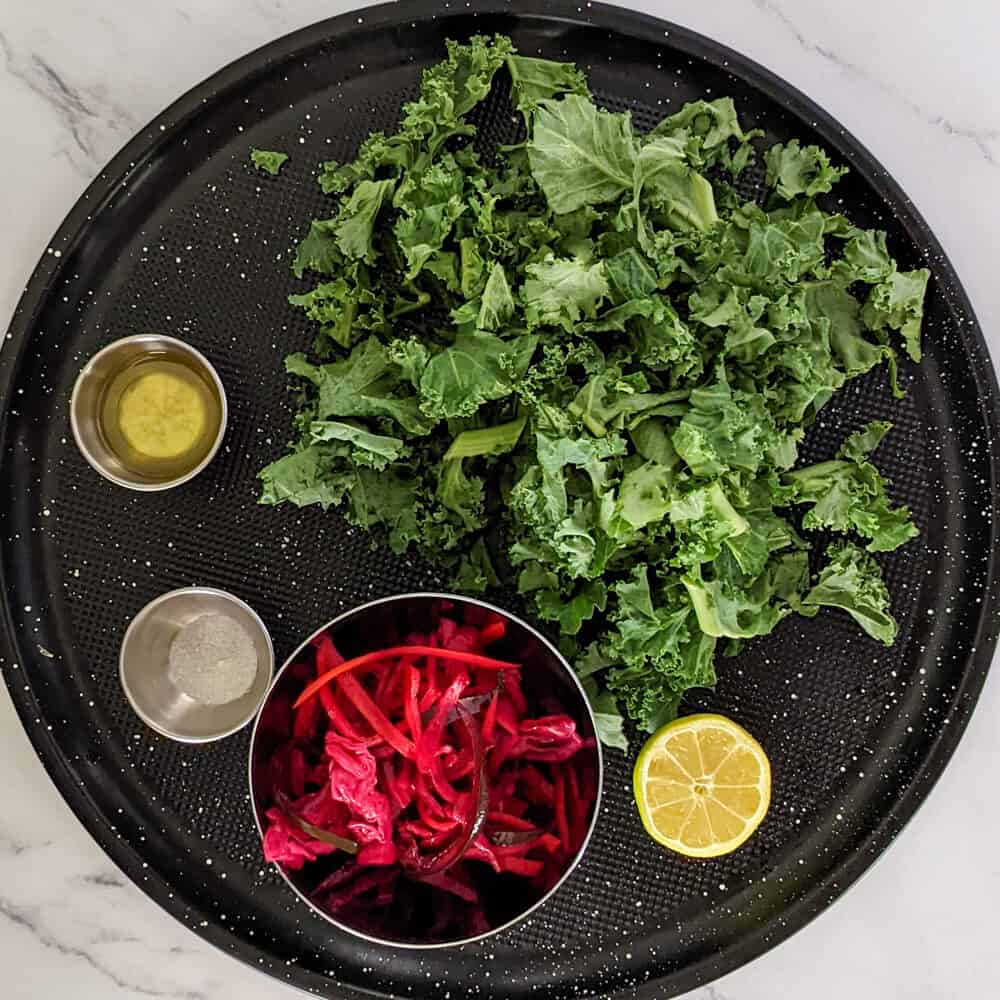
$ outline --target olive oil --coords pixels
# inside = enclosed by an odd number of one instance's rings
[[[211,450],[222,420],[222,406],[216,389],[185,354],[164,351],[144,355],[133,360],[108,380],[99,408],[101,431],[107,445],[130,472],[155,480],[167,481],[184,475],[197,467]]]

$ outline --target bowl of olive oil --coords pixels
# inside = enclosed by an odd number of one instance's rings
[[[72,432],[82,454],[94,469],[114,483],[134,490],[151,491],[168,489],[189,480],[207,466],[221,445],[227,422],[227,403],[221,380],[210,362],[196,349],[175,338],[154,334],[143,334],[119,340],[102,349],[88,361],[75,382],[70,408]]]

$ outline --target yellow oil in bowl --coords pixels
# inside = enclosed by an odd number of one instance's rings
[[[187,355],[167,351],[141,355],[109,378],[99,408],[101,431],[108,447],[131,473],[156,480],[166,481],[181,477],[195,469],[209,453],[216,439],[222,419],[222,406],[217,390]]]

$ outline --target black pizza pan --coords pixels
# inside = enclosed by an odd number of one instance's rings
[[[276,978],[323,996],[504,997],[673,996],[763,953],[823,910],[873,863],[923,800],[955,749],[988,669],[997,633],[997,386],[984,341],[961,285],[935,238],[893,179],[851,135],[802,94],[748,59],[691,31],[618,8],[557,2],[432,4],[415,0],[336,17],[277,41],[224,69],[171,106],[112,161],[69,213],[30,280],[0,355],[2,671],[25,730],[70,807],[114,861],[161,906],[216,946]],[[644,836],[631,800],[629,759],[609,752],[604,807],[586,858],[560,892],[530,920],[486,943],[424,956],[372,945],[338,932],[301,905],[261,858],[245,787],[247,732],[206,748],[176,745],[147,730],[129,710],[117,682],[117,649],[130,617],[158,593],[190,583],[230,589],[255,607],[271,629],[279,661],[320,623],[373,597],[442,586],[431,567],[378,549],[334,514],[257,506],[255,471],[281,453],[290,434],[291,402],[280,366],[284,353],[309,346],[313,334],[284,301],[299,285],[288,269],[288,250],[314,216],[330,210],[312,176],[318,160],[348,158],[372,128],[391,129],[424,69],[442,57],[446,37],[509,33],[523,53],[574,60],[586,70],[599,103],[631,112],[642,129],[691,98],[732,94],[745,121],[778,138],[821,143],[851,171],[838,187],[839,206],[857,224],[882,227],[901,266],[931,268],[923,365],[903,367],[906,398],[894,401],[880,373],[852,382],[822,411],[803,448],[805,460],[830,456],[844,433],[875,417],[896,423],[877,458],[897,501],[909,503],[922,536],[883,561],[901,634],[891,650],[877,646],[837,613],[790,621],[721,667],[718,690],[687,701],[685,710],[718,710],[739,720],[761,740],[774,765],[775,795],[767,821],[743,849],[726,858],[700,863],[664,853]],[[66,409],[73,381],[84,360],[114,338],[150,330],[186,338],[210,358],[228,390],[231,418],[224,446],[209,469],[177,491],[139,495],[117,489],[92,471],[72,445]],[[515,125],[502,93],[495,93],[477,119],[483,144],[512,139]],[[250,147],[284,149],[292,155],[278,179],[263,177],[247,163]],[[760,169],[742,185],[745,197],[760,196]]]

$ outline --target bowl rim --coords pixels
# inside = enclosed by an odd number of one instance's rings
[[[375,599],[346,610],[316,629],[291,652],[274,675],[266,693],[259,706],[251,733],[248,751],[248,779],[250,803],[262,850],[264,831],[259,808],[254,792],[253,765],[258,729],[263,710],[286,670],[316,637],[351,617],[382,605],[415,598],[446,600],[475,605],[501,615],[521,626],[548,648],[575,686],[594,734],[596,758],[596,790],[591,817],[583,841],[556,883],[528,908],[504,923],[477,935],[445,942],[425,943],[408,942],[376,937],[351,927],[322,910],[299,889],[277,862],[265,862],[276,871],[297,897],[326,922],[343,931],[372,944],[415,951],[438,950],[477,943],[514,927],[529,917],[558,892],[582,860],[590,843],[600,816],[604,779],[604,755],[593,710],[579,678],[568,661],[547,637],[517,615],[489,602],[474,597],[438,591],[414,591]]]
[[[119,683],[131,708],[142,722],[161,735],[177,742],[192,745],[208,744],[231,736],[244,728],[259,715],[260,710],[271,691],[275,677],[275,657],[273,643],[268,629],[256,611],[246,602],[227,591],[214,587],[197,585],[172,589],[157,596],[147,603],[133,616],[126,629],[119,647]],[[127,643],[138,623],[159,605],[181,595],[209,595],[222,598],[246,611],[257,626],[264,639],[268,653],[267,672],[270,678],[264,693],[239,722],[222,731],[203,736],[186,736],[175,733],[150,717],[137,703],[126,679],[124,654]]]
[[[147,332],[118,338],[97,351],[85,361],[75,379],[70,397],[69,413],[71,430],[75,444],[87,463],[105,479],[123,488],[144,493],[164,491],[181,485],[191,480],[206,468],[216,456],[224,439],[228,424],[228,401],[224,385],[215,367],[201,351],[187,342],[170,335]],[[219,397],[221,412],[219,426],[212,446],[197,466],[180,476],[161,482],[135,482],[116,475],[104,466],[85,444],[81,434],[78,414],[79,396],[82,385],[96,363],[106,355],[126,344],[140,344],[151,341],[169,344],[192,357],[202,368],[216,389]]]

